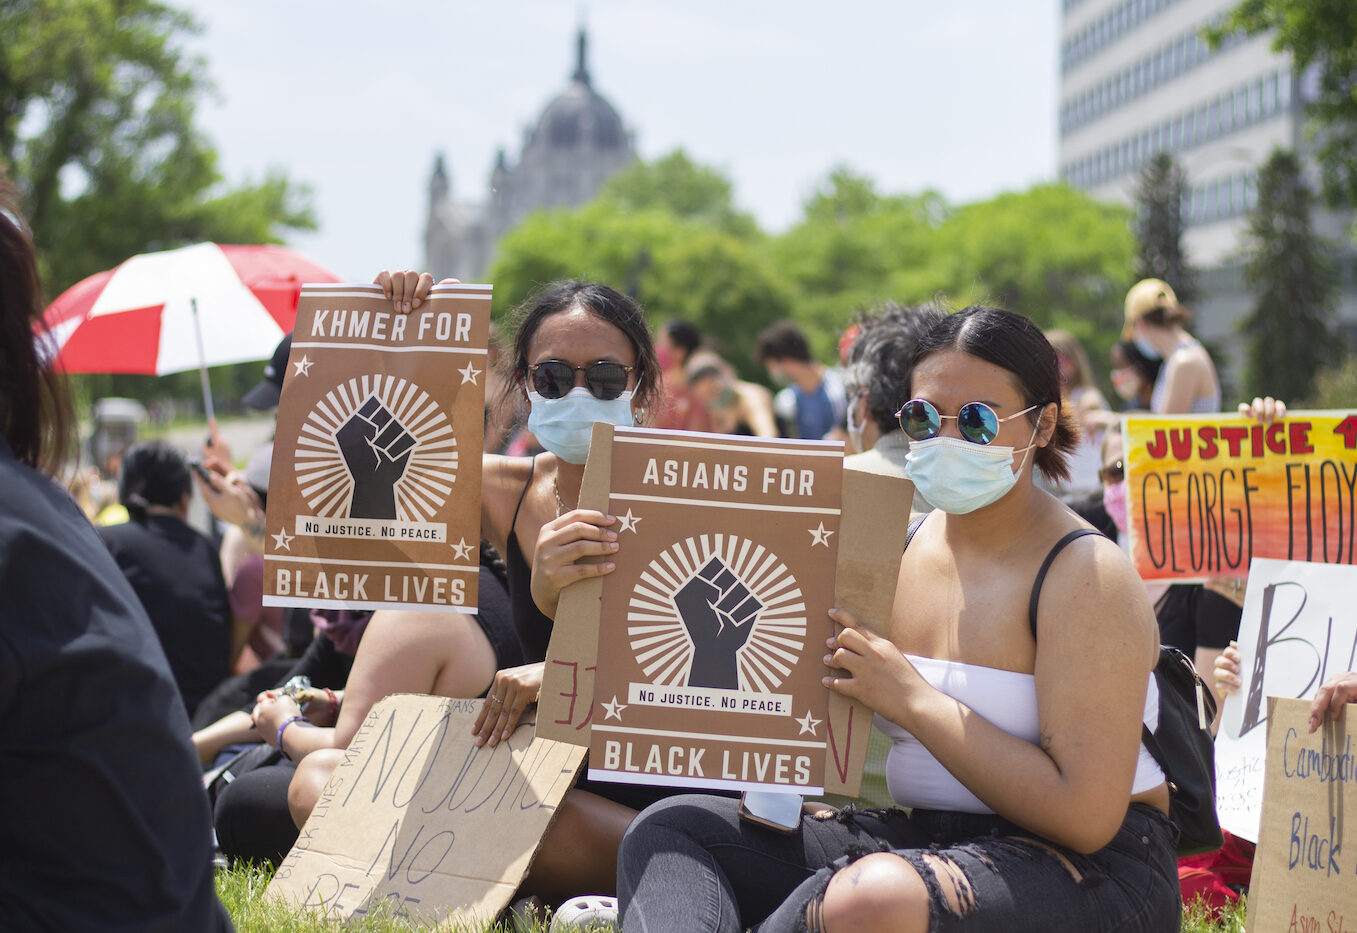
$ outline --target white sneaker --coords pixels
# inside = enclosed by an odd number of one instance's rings
[[[593,895],[573,897],[567,901],[554,913],[549,929],[549,933],[568,933],[568,931],[596,931],[596,933],[609,933],[620,930],[619,922],[618,903],[615,897]]]

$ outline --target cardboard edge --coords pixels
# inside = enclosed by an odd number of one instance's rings
[[[906,478],[855,469],[844,465],[839,549],[836,567],[835,605],[853,613],[875,631],[886,633],[895,599],[895,586],[882,584],[897,581],[914,493],[914,485]],[[829,735],[844,737],[846,757],[831,743],[824,778],[825,793],[856,797],[860,791],[872,719],[870,708],[831,692],[829,706]]]
[[[587,691],[580,688],[579,678],[585,669],[596,665],[603,581],[599,576],[575,583],[562,590],[546,658],[546,664],[538,707],[538,736],[588,748],[591,730],[586,726],[576,726],[572,720],[579,718],[575,707],[583,697],[591,708],[593,701],[593,676],[587,679]],[[595,422],[580,492],[579,507],[608,512],[611,476],[613,425]],[[582,722],[589,722],[587,708]],[[572,676],[570,664],[576,665]]]

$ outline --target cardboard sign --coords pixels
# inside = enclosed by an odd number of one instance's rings
[[[1215,746],[1217,782],[1217,811],[1222,827],[1248,840],[1258,840],[1262,801],[1269,697],[1310,700],[1323,682],[1342,672],[1357,668],[1357,618],[1351,611],[1353,594],[1357,592],[1357,567],[1257,559],[1249,577],[1238,642],[1241,658],[1241,690],[1225,699]]]
[[[838,552],[833,574],[837,582],[834,602],[880,630],[889,621],[914,487],[905,479],[843,469],[839,533]],[[538,717],[539,735],[583,745],[590,744],[591,725],[608,716],[601,703],[595,704],[595,675],[598,669],[599,624],[605,578],[595,578],[571,585],[562,592],[552,637]],[[827,791],[856,796],[870,733],[871,711],[838,695],[829,695],[824,735],[828,745],[823,785]],[[612,477],[611,426],[596,425],[580,498],[582,507],[608,511]],[[757,526],[766,516],[746,521],[740,532]],[[622,535],[625,549],[631,534]],[[799,530],[811,541],[808,529]]]
[[[819,794],[825,765],[827,690],[822,686],[824,643],[834,632],[826,611],[833,606],[833,577],[823,569],[836,563],[843,448],[839,443],[779,441],[618,428],[612,438],[612,485],[607,512],[620,518],[617,570],[604,577],[589,775],[594,780],[721,789],[753,789],[765,784]]]
[[[1202,580],[1214,576],[1245,576],[1254,557],[1345,564],[1353,564],[1357,511],[1357,414],[1345,412],[1294,412],[1286,419],[1267,426],[1237,415],[1127,417],[1124,422],[1131,554],[1142,579]]]
[[[1357,929],[1357,784],[1357,759],[1354,754],[1357,720],[1350,704],[1336,721],[1327,721],[1314,734],[1308,733],[1308,702],[1291,699],[1270,699],[1262,830],[1252,872],[1246,923],[1248,933],[1279,931],[1303,933],[1349,933]]]
[[[533,736],[533,722],[524,720],[506,743],[476,748],[470,730],[483,701],[402,695],[385,698],[372,708],[329,782],[294,846],[273,877],[265,895],[338,920],[361,917],[380,908],[422,921],[440,922],[453,918],[475,925],[485,925],[507,906],[526,873],[562,797],[574,782],[584,750]]]
[[[271,472],[265,547],[265,605],[359,609],[420,608],[475,613],[477,604],[481,464],[491,287],[478,285],[435,286],[425,304],[409,314],[396,314],[377,286],[304,286],[280,404]]]

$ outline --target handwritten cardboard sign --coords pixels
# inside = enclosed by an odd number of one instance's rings
[[[1357,723],[1350,705],[1336,721],[1326,723],[1313,734],[1308,732],[1308,702],[1291,699],[1270,699],[1262,830],[1252,872],[1246,924],[1248,933],[1278,931],[1305,933],[1349,933],[1357,928],[1357,843],[1357,821],[1357,758],[1353,757]]]
[[[1251,560],[1258,557],[1352,565],[1357,513],[1357,414],[1345,412],[1298,412],[1267,427],[1237,415],[1189,416],[1131,416],[1124,420],[1131,554],[1142,579],[1199,580],[1214,576],[1246,576]]]
[[[1353,594],[1357,592],[1357,567],[1255,559],[1249,578],[1238,641],[1241,658],[1241,690],[1224,701],[1215,747],[1217,782],[1217,811],[1222,827],[1245,839],[1258,840],[1262,802],[1269,697],[1311,700],[1320,684],[1335,675],[1357,667],[1357,618],[1351,610]]]
[[[423,921],[440,922],[452,918],[478,924],[487,923],[509,904],[582,761],[583,749],[533,736],[533,723],[525,720],[506,743],[476,748],[470,730],[482,701],[401,695],[385,698],[372,708],[326,787],[294,847],[275,873],[265,895],[338,920],[360,917],[381,909]]]
[[[377,286],[304,286],[280,403],[270,481],[265,549],[265,604],[356,609],[427,608],[470,613],[476,612],[484,400],[491,288],[478,285],[435,286],[425,304],[409,314],[396,314]]]
[[[914,487],[905,479],[843,469],[837,559],[829,565],[823,557],[816,575],[835,580],[834,604],[850,610],[877,629],[883,631],[890,617]],[[595,703],[595,676],[598,670],[600,612],[604,592],[603,577],[576,583],[562,591],[552,638],[538,716],[539,735],[588,746],[593,724],[608,716],[601,703]],[[829,695],[824,735],[828,747],[823,785],[826,791],[857,795],[870,732],[871,711],[834,693]],[[611,426],[596,425],[581,495],[582,507],[608,511],[613,467]],[[738,530],[746,534],[763,519],[755,517]],[[809,529],[798,529],[811,542]],[[631,534],[623,534],[624,551]],[[599,701],[611,701],[612,697],[600,694]]]
[[[594,780],[723,789],[750,789],[766,784],[820,793],[825,763],[827,692],[822,684],[824,643],[832,633],[833,577],[823,569],[834,566],[839,538],[842,444],[780,441],[619,428],[613,433],[609,513],[621,518],[616,571],[604,577],[589,775]]]

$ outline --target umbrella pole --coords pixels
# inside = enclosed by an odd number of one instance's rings
[[[199,356],[201,381],[205,407],[205,411],[211,436],[216,437],[216,426],[204,349],[199,320],[196,298],[190,299]]]

